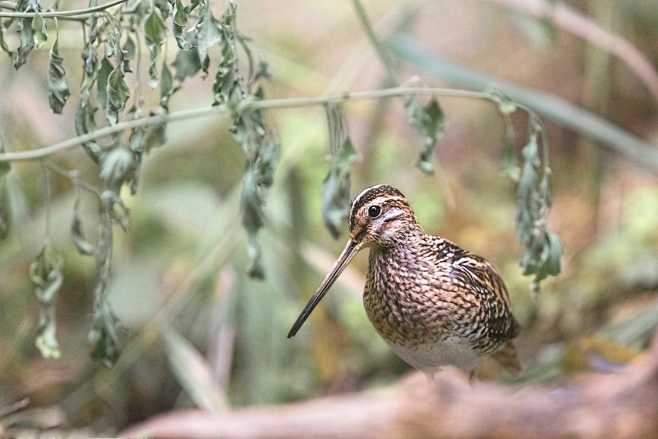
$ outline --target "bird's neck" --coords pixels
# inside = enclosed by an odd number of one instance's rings
[[[370,268],[379,271],[385,267],[391,268],[392,267],[412,267],[417,265],[422,255],[421,247],[425,240],[425,234],[420,227],[410,227],[399,234],[395,239],[385,245],[376,245],[371,248],[370,255]]]

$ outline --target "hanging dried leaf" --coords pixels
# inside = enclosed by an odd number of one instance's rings
[[[263,210],[266,194],[273,182],[273,177],[280,150],[280,145],[265,126],[260,112],[252,112],[241,118],[236,127],[235,136],[242,146],[247,156],[247,164],[243,180],[243,187],[241,197],[242,223],[248,235],[248,251],[251,262],[247,272],[251,277],[259,279],[264,278],[264,271],[261,260],[261,250],[257,238],[257,233],[264,223],[264,214]]]
[[[186,78],[195,76],[201,69],[201,63],[199,57],[198,51],[194,49],[190,50],[179,50],[176,56],[176,58],[173,64],[175,69],[175,76],[178,81],[183,82]]]
[[[241,101],[246,97],[245,86],[243,79],[240,73],[239,58],[236,45],[237,36],[236,21],[236,4],[230,3],[221,20],[221,35],[222,43],[221,56],[217,71],[213,85],[213,105],[225,104],[229,104]]]
[[[5,39],[5,27],[3,22],[1,18],[0,21],[0,49],[6,53],[9,57],[13,59],[13,53],[9,48]]]
[[[210,2],[207,0],[202,3],[202,8],[199,15],[199,19],[195,27],[197,31],[196,36],[196,47],[201,65],[204,73],[208,73],[209,60],[208,51],[211,47],[218,43],[222,40],[222,31],[217,20],[214,16],[210,7]],[[234,8],[233,3],[229,3],[228,10]]]
[[[108,122],[112,125],[116,124],[118,122],[120,114],[123,110],[130,94],[130,90],[127,85],[124,76],[124,72],[117,66],[109,75],[107,79],[107,86],[106,90],[107,100],[105,109]]]
[[[444,114],[437,100],[433,98],[426,104],[422,106],[415,97],[410,97],[405,104],[409,118],[409,122],[415,129],[423,141],[417,165],[420,170],[426,173],[431,174],[434,168],[433,163],[437,141],[443,135],[444,129]]]
[[[147,46],[150,54],[149,75],[152,82],[157,84],[158,78],[157,65],[157,61],[160,51],[161,45],[164,41],[166,37],[166,28],[163,21],[160,10],[158,8],[154,8],[145,22],[144,27],[144,33]]]
[[[133,72],[130,64],[130,62],[135,59],[137,48],[135,41],[135,39],[132,34],[128,33],[125,41],[121,49],[122,55],[122,68],[125,73]]]
[[[329,156],[330,160],[329,171],[322,184],[322,214],[326,227],[334,238],[338,238],[345,225],[349,212],[351,197],[351,180],[350,173],[352,164],[358,157],[349,137],[347,125],[342,109],[338,104],[327,104],[325,108],[329,138]]]
[[[96,77],[97,91],[97,98],[99,103],[103,109],[106,109],[108,105],[108,80],[110,75],[115,68],[107,57],[103,57],[100,64]]]
[[[107,288],[111,272],[112,250],[113,240],[112,219],[114,207],[116,200],[112,192],[107,191],[102,194],[101,219],[99,225],[99,235],[96,254],[96,282],[94,290],[94,305],[91,328],[88,336],[92,347],[91,355],[95,360],[100,361],[109,368],[114,364],[120,353],[120,345],[119,341],[122,328],[119,320],[114,313],[107,298]]]
[[[41,354],[45,358],[58,358],[60,354],[59,346],[57,341],[56,334],[55,301],[56,295],[62,285],[63,279],[61,268],[62,263],[60,258],[53,254],[48,245],[45,245],[30,266],[30,278],[34,286],[34,291],[40,306],[39,320],[35,344]]]
[[[72,239],[77,250],[82,255],[95,255],[95,247],[86,239],[83,225],[79,210],[80,200],[79,192],[78,191],[74,202],[72,223],[71,226],[71,233]]]
[[[169,68],[166,63],[166,58],[162,66],[160,85],[160,106],[169,112],[169,101],[170,97],[180,89],[180,85],[176,86],[174,84],[174,79]]]
[[[39,47],[47,41],[48,37],[47,27],[46,22],[43,17],[38,13],[32,20],[32,28],[34,39],[35,47]]]
[[[32,27],[32,18],[29,19],[24,19],[19,21],[20,37],[20,44],[17,50],[12,52],[13,58],[13,67],[17,70],[26,63],[27,57],[34,48],[34,39]]]
[[[95,130],[97,126],[95,118],[97,107],[92,104],[91,99],[91,92],[90,88],[93,83],[88,83],[87,86],[83,83],[79,101],[75,116],[75,127],[77,135],[82,135]],[[81,144],[90,157],[97,163],[99,162],[102,152],[101,146],[95,141],[88,141]]]
[[[116,147],[103,155],[100,167],[100,176],[108,189],[118,195],[123,184],[129,183],[135,169],[135,160],[134,153],[126,147]]]
[[[63,62],[63,59],[60,55],[58,49],[58,36],[57,36],[50,51],[50,55],[48,73],[48,87],[49,105],[54,113],[60,114],[70,96],[70,91],[65,77],[66,73]]]
[[[175,5],[175,12],[173,22],[173,32],[179,49],[184,50],[190,50],[193,46],[193,41],[194,37],[191,32],[186,32],[185,28],[188,20],[188,8],[183,5],[181,0],[176,0]]]
[[[86,38],[82,53],[83,63],[83,77],[79,100],[75,115],[75,129],[77,135],[84,135],[96,129],[97,125],[95,117],[98,108],[95,104],[92,98],[93,88],[97,78],[98,61],[97,52],[99,42],[97,30],[97,18],[91,17],[84,26]],[[98,142],[94,141],[88,141],[81,144],[92,160],[97,163],[101,160],[102,149]],[[104,76],[104,83],[102,87],[98,87],[98,98],[106,101],[107,77],[111,70],[110,68]],[[105,102],[103,102],[101,107],[105,108]]]
[[[123,57],[123,54],[121,46],[122,25],[121,20],[117,19],[110,13],[105,13],[104,16],[106,19],[106,29],[104,33],[105,37],[105,56],[109,58],[117,57],[119,58]]]
[[[548,230],[547,217],[551,201],[549,185],[550,170],[547,160],[547,154],[541,159],[539,143],[541,138],[543,151],[547,151],[548,146],[544,135],[544,129],[539,118],[531,112],[529,123],[530,136],[522,151],[522,163],[517,190],[517,236],[526,249],[521,261],[525,276],[534,274],[533,289],[539,292],[539,282],[548,276],[553,276],[559,274],[562,248],[559,238],[553,233]]]
[[[17,19],[19,35],[19,46],[15,51],[11,52],[13,64],[14,68],[18,70],[26,61],[28,56],[35,46],[35,37],[33,29],[33,18]],[[16,4],[16,12],[41,12],[41,7],[39,4],[38,0],[19,0]],[[5,43],[3,49],[8,50]]]

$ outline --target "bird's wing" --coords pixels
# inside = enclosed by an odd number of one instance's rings
[[[451,273],[465,289],[464,294],[472,296],[479,304],[477,312],[484,325],[490,337],[501,342],[512,339],[517,336],[520,330],[520,326],[512,314],[509,295],[504,282],[491,263],[481,257],[469,253],[451,262]]]

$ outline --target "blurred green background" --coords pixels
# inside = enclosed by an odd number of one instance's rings
[[[239,221],[239,195],[244,159],[223,118],[209,117],[169,124],[167,143],[148,157],[137,196],[123,195],[131,211],[131,226],[125,234],[116,228],[114,267],[110,289],[111,302],[126,328],[122,355],[112,370],[90,361],[86,338],[92,307],[93,259],[77,255],[69,235],[73,198],[69,181],[52,176],[51,240],[64,259],[64,284],[56,303],[62,357],[44,361],[33,346],[38,310],[27,271],[45,238],[45,215],[40,166],[35,163],[16,163],[9,180],[14,228],[8,240],[0,242],[0,405],[28,395],[35,410],[22,412],[24,425],[56,424],[110,433],[172,408],[197,406],[212,409],[296,400],[390,384],[410,369],[396,358],[371,327],[360,302],[368,256],[359,255],[296,338],[285,339],[288,328],[344,244],[330,238],[320,214],[321,183],[327,171],[327,136],[323,108],[268,112],[282,144],[282,155],[266,208],[268,220],[260,235],[267,278],[261,282],[247,278],[246,238]],[[418,143],[399,101],[350,103],[346,107],[351,136],[360,156],[352,177],[353,193],[371,184],[388,183],[400,188],[408,197],[423,227],[488,258],[500,269],[510,291],[514,312],[524,329],[518,342],[526,369],[518,382],[553,381],[583,370],[613,371],[643,351],[658,322],[658,180],[655,174],[561,126],[547,122],[551,144],[554,202],[550,217],[551,228],[560,235],[565,249],[562,275],[545,283],[536,301],[518,265],[522,251],[515,239],[515,186],[507,176],[503,122],[492,105],[467,99],[441,99],[448,126],[437,150],[438,164],[434,177],[421,174],[414,165]],[[504,1],[364,1],[376,31],[384,38],[392,33],[409,7],[419,11],[407,31],[433,53],[474,70],[561,97],[605,118],[653,144],[658,143],[658,104],[623,62],[548,23],[500,6]],[[271,67],[270,97],[311,96],[382,87],[386,75],[348,2],[292,2],[249,1],[240,5],[239,24]],[[47,49],[34,52],[27,65],[17,74],[4,55],[0,59],[0,127],[9,151],[50,144],[72,136],[74,102],[59,116],[49,113],[45,80]],[[658,58],[658,3],[654,1],[590,1],[567,1],[607,30],[626,37],[656,66]],[[70,24],[60,31],[60,52],[64,56],[75,101],[79,77],[80,28]],[[195,78],[171,99],[172,111],[209,104],[211,81]],[[79,149],[56,156],[59,166],[79,169],[83,178],[97,185],[96,167]],[[83,197],[82,212],[88,237],[95,240],[95,201]],[[423,84],[449,86],[407,64],[401,64],[404,79],[419,75]],[[514,126],[523,134],[525,118],[514,116]],[[495,379],[497,374],[485,367],[482,376]]]

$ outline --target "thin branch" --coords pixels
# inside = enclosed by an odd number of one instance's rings
[[[605,144],[624,155],[637,164],[655,172],[658,168],[658,151],[655,146],[641,140],[611,123],[554,96],[533,91],[502,81],[498,81],[470,71],[460,66],[439,64],[437,60],[430,60],[431,56],[418,48],[411,40],[398,36],[391,41],[393,49],[405,58],[420,65],[431,73],[440,76],[446,76],[451,81],[459,80],[464,86],[485,90],[493,85],[515,101],[517,107],[529,113],[536,111],[562,124],[591,137]],[[300,97],[251,101],[244,101],[236,110],[242,112],[259,109],[278,109],[317,106],[348,101],[426,95],[480,99],[498,104],[499,97],[487,91],[478,91],[448,88],[404,87],[355,92],[323,97]],[[31,150],[0,154],[0,162],[7,161],[36,160],[73,148],[83,143],[133,128],[220,114],[229,114],[230,110],[224,106],[210,106],[145,117],[122,122],[53,145]]]
[[[658,74],[652,64],[636,47],[623,37],[609,32],[602,28],[594,21],[571,8],[563,2],[554,2],[542,0],[490,0],[504,7],[520,10],[530,15],[551,21],[554,25],[579,37],[593,45],[608,51],[623,61],[645,85],[658,102]]]
[[[80,16],[103,11],[112,7],[126,3],[129,0],[114,0],[110,2],[102,5],[85,8],[72,10],[58,11],[34,12],[0,12],[0,18],[33,18],[37,16],[44,18],[62,18],[71,17],[82,18]],[[12,9],[10,2],[0,2],[0,7],[6,7]]]
[[[490,93],[464,90],[441,88],[409,88],[402,87],[377,90],[348,93],[333,96],[315,97],[299,97],[244,102],[237,111],[246,111],[260,109],[271,109],[294,108],[324,105],[328,103],[336,103],[357,100],[375,99],[406,96],[423,94],[447,97],[458,97],[491,100]],[[83,143],[101,138],[117,132],[144,126],[177,121],[218,114],[229,114],[229,109],[224,106],[211,106],[173,112],[168,114],[154,115],[122,122],[55,144],[38,149],[0,154],[0,161],[37,160],[75,147]]]
[[[640,139],[623,129],[598,116],[554,95],[523,87],[511,82],[498,79],[458,64],[453,63],[433,53],[419,44],[416,40],[405,35],[397,35],[388,42],[394,53],[401,58],[414,64],[434,77],[445,81],[456,86],[476,90],[487,90],[493,87],[508,96],[516,104],[521,103],[548,118],[595,140],[626,157],[638,165],[653,172],[658,171],[658,147]]]

